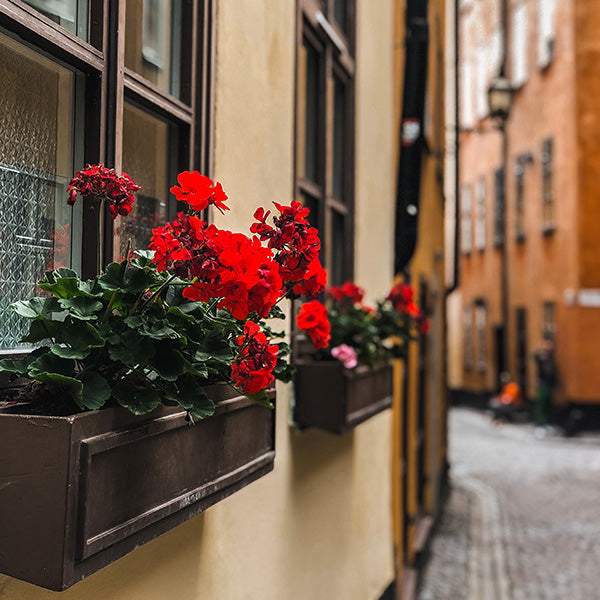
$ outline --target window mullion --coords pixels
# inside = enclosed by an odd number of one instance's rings
[[[124,95],[124,69],[126,0],[114,0],[108,3],[108,31],[105,54],[107,58],[106,79],[107,88],[106,93],[107,100],[106,107],[106,144],[105,159],[107,166],[113,167],[120,172],[122,168],[122,146]],[[115,255],[119,248],[119,240],[114,237],[119,235],[113,227],[114,223],[106,209],[101,223],[103,247],[101,255],[103,265],[119,257]]]

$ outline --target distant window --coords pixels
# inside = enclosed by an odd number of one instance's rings
[[[501,167],[495,171],[495,198],[494,221],[494,243],[497,247],[504,243],[505,222],[505,170]]]
[[[470,59],[464,59],[459,66],[460,80],[460,124],[463,129],[469,129],[474,126],[475,120],[473,101],[473,67]]]
[[[517,241],[521,241],[525,239],[524,218],[524,171],[525,173],[524,165],[518,161],[515,170],[515,208],[516,212],[515,229],[515,233]]]
[[[476,101],[476,106],[477,118],[484,118],[488,113],[487,91],[489,82],[489,75],[488,71],[490,62],[490,45],[488,44],[479,46],[477,50],[476,60],[477,78]]]
[[[472,326],[473,316],[471,307],[465,307],[463,314],[463,333],[464,337],[463,344],[463,364],[465,370],[470,370],[473,366],[473,337]]]
[[[512,82],[515,87],[520,87],[527,81],[527,53],[528,31],[528,23],[527,12],[528,6],[526,2],[520,2],[514,6],[512,16],[512,46],[511,50],[512,60]]]
[[[547,338],[554,339],[556,333],[555,316],[555,302],[545,301],[542,306],[542,337]]]
[[[544,233],[551,233],[555,228],[555,217],[553,183],[553,139],[549,138],[543,142],[542,147],[542,229]]]
[[[486,239],[486,191],[485,178],[481,177],[477,182],[476,189],[476,215],[475,238],[475,245],[476,249],[481,250],[485,249]]]
[[[556,29],[555,24],[556,0],[538,0],[537,4],[538,14],[538,64],[540,68],[545,68],[551,63],[554,55],[554,49]]]
[[[477,370],[483,373],[486,369],[487,363],[487,310],[486,306],[482,304],[475,305],[475,320],[477,343]]]
[[[461,250],[465,253],[469,253],[472,248],[472,212],[471,187],[467,185],[464,185],[461,190],[460,206],[461,216]]]

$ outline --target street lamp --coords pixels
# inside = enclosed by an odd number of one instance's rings
[[[513,98],[514,91],[509,82],[504,76],[498,76],[491,84],[488,89],[488,104],[490,116],[499,119],[503,125],[508,118]]]

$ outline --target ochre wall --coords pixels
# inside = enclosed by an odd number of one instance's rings
[[[0,575],[1,600],[74,600],[278,600],[377,599],[394,577],[391,516],[391,424],[389,410],[360,425],[353,433],[338,437],[311,429],[300,433],[289,425],[290,387],[278,385],[275,471],[193,519],[135,551],[58,596],[52,592]],[[273,200],[286,203],[292,200],[295,24],[295,3],[290,0],[219,0],[217,8],[217,50],[215,175],[230,196],[230,213],[216,221],[246,232],[255,207]],[[356,278],[376,296],[386,290],[391,278],[391,235],[389,231],[393,200],[392,113],[392,81],[393,17],[391,0],[379,0],[376,11],[368,0],[358,0],[357,80],[357,155],[356,168],[357,233]]]

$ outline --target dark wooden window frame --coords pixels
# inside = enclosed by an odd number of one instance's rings
[[[355,129],[354,125],[355,99],[354,81],[355,65],[354,53],[355,43],[355,0],[348,1],[347,24],[347,34],[340,29],[333,18],[333,0],[322,3],[317,0],[297,0],[296,81],[296,96],[304,92],[299,77],[298,55],[305,41],[321,55],[319,78],[318,134],[317,145],[318,184],[303,177],[297,172],[298,144],[295,145],[294,164],[294,198],[299,199],[307,195],[318,207],[317,219],[321,229],[321,257],[325,267],[331,271],[331,241],[334,216],[339,215],[344,218],[344,236],[346,243],[342,268],[344,279],[352,279],[354,270],[354,157]],[[336,79],[347,87],[345,121],[344,125],[346,133],[345,148],[344,201],[334,197],[332,167],[328,161],[333,159],[332,139],[333,133],[333,98],[328,97],[334,93]],[[296,140],[301,130],[298,100],[296,104],[295,127]]]
[[[182,79],[183,101],[171,96],[124,66],[125,9],[127,0],[89,0],[88,41],[83,40],[52,21],[21,0],[6,0],[0,4],[0,29],[22,42],[79,72],[84,80],[85,112],[83,116],[84,163],[103,163],[121,170],[122,154],[123,112],[125,99],[132,100],[186,132],[185,154],[180,165],[182,169],[196,169],[210,176],[213,168],[215,26],[216,0],[183,0],[185,14],[192,20],[183,35],[182,48],[190,65],[189,74]],[[98,217],[91,210],[84,210],[82,229],[82,278],[92,277],[97,273],[99,264],[103,265],[114,259],[113,221],[106,209],[98,228]],[[101,256],[98,256],[98,239],[102,235]],[[84,165],[73,165],[76,170]]]
[[[494,173],[495,206],[494,211],[494,243],[495,247],[502,247],[505,242],[506,198],[506,169],[500,166]]]
[[[551,137],[544,140],[542,144],[541,161],[541,173],[542,179],[541,183],[542,199],[542,234],[549,235],[555,231],[556,227],[553,181],[554,140]]]

